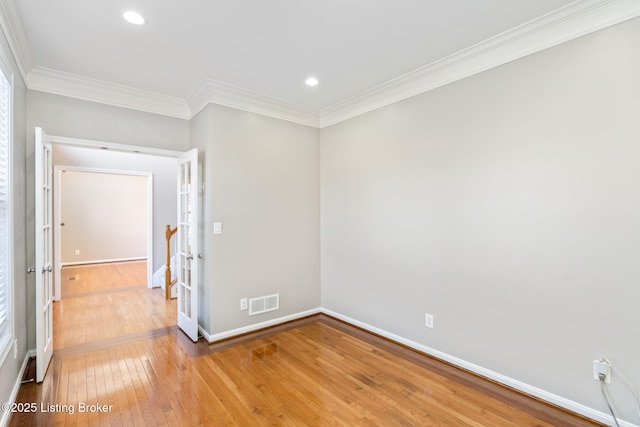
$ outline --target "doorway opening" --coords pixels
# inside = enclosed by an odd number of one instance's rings
[[[36,317],[36,374],[38,382],[42,381],[51,359],[54,344],[52,327],[53,317],[54,288],[60,289],[54,294],[59,298],[64,296],[59,284],[64,280],[59,276],[56,282],[52,273],[55,268],[57,276],[61,263],[52,261],[67,255],[60,242],[51,242],[64,233],[60,231],[65,220],[57,209],[58,216],[54,220],[52,193],[66,187],[51,183],[54,165],[58,166],[59,175],[72,172],[86,172],[72,168],[91,168],[114,173],[114,167],[146,172],[137,174],[147,177],[149,201],[146,239],[148,243],[146,285],[140,289],[130,286],[122,287],[131,292],[126,299],[113,283],[109,289],[93,289],[67,301],[64,310],[65,315],[72,311],[69,307],[75,305],[78,313],[84,312],[91,316],[92,322],[83,322],[80,314],[70,319],[69,327],[59,329],[77,332],[72,338],[65,337],[65,342],[73,346],[95,345],[96,339],[106,346],[105,339],[135,339],[136,335],[167,331],[167,319],[181,330],[194,342],[198,340],[198,287],[199,253],[198,234],[199,184],[198,151],[194,149],[184,153],[126,145],[48,136],[40,128],[36,128],[35,148],[36,160],[36,201],[36,269],[41,269],[43,275],[36,275],[36,313],[43,313]],[[162,265],[166,243],[163,238],[167,224],[176,223],[177,235],[175,244],[177,301],[166,301],[164,290],[153,288],[153,270]],[[149,166],[132,166],[130,162],[145,160],[161,158],[169,163],[169,174],[149,173]],[[150,298],[130,298],[135,292],[147,294],[156,292],[162,304],[153,304]],[[65,276],[68,281],[75,281],[84,273],[75,271]],[[173,198],[171,203],[159,208],[161,197],[168,195]],[[111,319],[116,319],[126,326],[118,333]],[[86,230],[71,248],[76,248],[90,232]],[[114,261],[113,255],[103,259],[94,254],[93,261]],[[137,315],[146,313],[148,322],[131,319]],[[118,274],[111,272],[102,275],[100,280],[108,280]],[[155,185],[165,175],[169,186]],[[73,249],[72,257],[83,255],[81,250]],[[99,264],[83,264],[104,269],[104,262]],[[94,196],[90,194],[81,199],[94,200]],[[114,260],[122,262],[124,257],[116,255]],[[104,245],[99,238],[93,246]],[[172,302],[175,309],[168,318],[167,312],[171,313]],[[61,151],[57,157],[53,155],[54,150]],[[117,199],[110,204],[123,203]],[[98,209],[110,210],[108,205]],[[127,305],[130,300],[140,302]],[[91,188],[85,181],[81,183],[86,187]],[[52,229],[58,230],[52,237]],[[90,273],[100,276],[99,271]],[[169,215],[163,220],[160,215]]]
[[[53,147],[54,175],[54,242],[55,300],[59,301],[63,296],[61,272],[64,267],[128,261],[145,261],[146,277],[143,281],[149,288],[153,286],[152,279],[154,267],[153,195],[154,191],[153,172],[131,172],[56,164],[56,158],[71,153],[76,154],[76,163],[84,163],[95,155],[94,150]],[[111,161],[107,158],[106,165]]]

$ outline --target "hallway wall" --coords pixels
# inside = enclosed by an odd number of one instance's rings
[[[63,170],[60,174],[60,186],[56,189],[57,193],[56,199],[60,201],[60,218],[54,219],[54,223],[65,223],[60,228],[60,236],[61,250],[59,255],[61,264],[66,265],[147,258],[148,198],[148,176]]]

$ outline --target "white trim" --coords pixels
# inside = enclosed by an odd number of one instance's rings
[[[201,336],[210,343],[213,341],[212,336],[206,331],[204,329],[201,325],[198,325],[198,330]]]
[[[184,119],[190,119],[190,111],[186,101],[178,98],[117,84],[41,67],[35,67],[28,73],[26,81],[29,89],[90,101],[136,110]]]
[[[147,175],[147,239],[146,237],[147,245],[147,288],[153,288],[154,260],[154,200],[154,176],[152,172]]]
[[[76,261],[72,262],[60,263],[60,267],[69,266],[79,266],[95,264],[110,263],[119,262],[138,261],[147,260],[147,257],[132,257],[128,258],[120,258],[108,259],[98,260]]]
[[[434,89],[577,38],[636,17],[640,15],[640,3],[636,0],[584,0],[574,2],[565,7],[514,28],[378,86],[320,111],[320,128],[325,127]]]
[[[360,328],[439,359],[461,368],[538,398],[600,422],[613,425],[614,420],[610,415],[576,402],[509,377],[467,361],[416,342],[395,334],[325,308],[321,308],[322,313],[333,317]],[[619,420],[621,426],[630,427],[639,427],[631,423]]]
[[[147,177],[153,174],[151,172],[137,171],[121,170],[117,169],[101,168],[86,167],[78,166],[69,166],[57,164],[53,167],[62,171],[81,172],[87,172],[107,174],[123,175],[140,176]]]
[[[318,114],[316,110],[271,97],[230,85],[208,79],[204,79],[194,90],[186,100],[191,108],[191,117],[193,117],[210,103],[226,106],[284,120],[317,128],[319,124]]]
[[[6,403],[14,403],[17,397],[28,362],[30,358],[36,356],[36,349],[32,349],[28,350],[25,356],[17,378],[13,388]],[[0,427],[4,427],[7,426],[11,415],[11,411],[0,411]]]
[[[60,237],[61,233],[61,200],[62,196],[61,175],[62,171],[60,167],[53,164],[53,182],[54,198],[53,202],[54,228],[53,242],[54,282],[54,292],[53,301],[61,301],[61,241]]]
[[[202,336],[210,343],[248,333],[287,322],[320,313],[322,309],[320,307],[270,320],[238,328],[215,334],[210,334],[201,327],[198,328]]]
[[[23,81],[27,82],[27,75],[34,65],[30,48],[26,34],[22,25],[22,21],[16,9],[14,1],[8,0],[0,0],[0,27],[4,34]],[[4,52],[2,52],[3,59],[7,60],[4,57]]]
[[[137,153],[176,158],[183,152],[174,150],[160,149],[156,148],[108,142],[75,138],[48,135],[48,142],[79,147],[100,149],[104,147],[110,150],[122,152]]]

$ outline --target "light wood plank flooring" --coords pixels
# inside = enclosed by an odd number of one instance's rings
[[[84,330],[96,327],[96,323],[66,323],[70,337],[86,337],[78,340],[70,339],[55,351],[50,371],[42,385],[28,384],[21,388],[17,401],[43,403],[52,411],[13,415],[10,425],[189,426],[201,425],[208,426],[228,425],[251,426],[282,425],[287,426],[328,425],[351,426],[591,426],[596,424],[505,388],[323,315],[314,316],[213,345],[204,342],[192,343],[171,322],[175,323],[175,302],[153,301],[154,294],[134,292],[123,285],[121,298],[143,300],[132,304],[131,309],[166,304],[166,308],[144,312],[164,319],[142,320],[146,330],[128,322],[115,327],[109,338],[94,340],[98,336]],[[119,323],[124,314],[115,308],[102,313],[95,322]],[[79,306],[72,303],[56,313],[56,322],[65,322],[66,316],[75,316]],[[107,412],[79,412],[81,403],[102,405]],[[103,299],[103,305],[121,305],[121,301]],[[89,284],[85,291],[88,299],[94,292]],[[118,296],[118,291],[101,294]],[[56,334],[64,334],[67,329],[61,328]]]
[[[61,288],[63,299],[75,296],[80,296],[90,293],[98,293],[102,291],[109,291],[120,290],[133,287],[146,287],[147,283],[147,260],[70,266],[64,267],[61,272]]]
[[[176,301],[165,303],[163,290],[147,288],[146,261],[133,261],[129,262],[64,267],[61,276],[61,286],[62,300],[54,305],[54,350],[60,349],[170,326],[176,324]]]

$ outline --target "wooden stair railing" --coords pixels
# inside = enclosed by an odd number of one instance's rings
[[[165,299],[170,299],[170,292],[171,286],[178,280],[171,281],[171,269],[170,264],[171,260],[170,247],[170,242],[171,238],[177,231],[177,226],[171,229],[170,225],[166,225],[165,235],[166,241],[166,257],[165,280]]]

